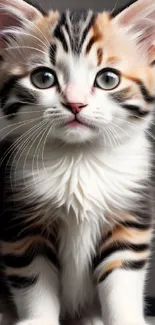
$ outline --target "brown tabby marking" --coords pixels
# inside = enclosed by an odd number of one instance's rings
[[[99,282],[100,278],[104,276],[104,274],[105,274],[112,271],[113,270],[119,268],[121,268],[123,264],[123,262],[119,260],[114,260],[116,261],[113,261],[110,263],[105,267],[104,266],[104,270],[103,270],[99,273],[97,278],[97,282]]]
[[[138,243],[149,242],[150,240],[151,234],[151,230],[146,230],[144,231],[136,229],[128,228],[121,225],[118,225],[112,230],[111,237],[100,247],[99,252],[104,251],[102,250],[107,249],[107,247],[111,245],[115,242],[119,243],[127,241],[127,242],[136,244]]]
[[[108,65],[117,64],[115,63],[119,62],[119,58],[116,56],[111,56],[106,59],[106,62]]]
[[[101,48],[100,47],[97,51],[98,67],[100,65],[101,65],[103,58],[103,49]]]
[[[30,247],[34,244],[43,245],[45,244],[50,246],[50,240],[49,242],[46,238],[36,235],[38,236],[30,236],[23,239],[19,241],[15,242],[8,242],[2,243],[2,253],[5,254],[22,254]]]

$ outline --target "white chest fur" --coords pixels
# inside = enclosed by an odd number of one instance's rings
[[[100,225],[109,222],[106,218],[105,211],[110,211],[111,207],[123,210],[129,209],[134,203],[135,196],[134,189],[138,189],[138,185],[140,181],[148,176],[148,144],[145,138],[139,138],[125,146],[116,149],[110,152],[101,148],[74,148],[70,149],[55,147],[46,148],[44,155],[44,168],[41,158],[37,166],[33,160],[34,171],[32,176],[32,157],[28,157],[24,173],[31,190],[31,201],[37,197],[41,199],[40,208],[47,206],[48,207],[44,214],[50,223],[53,206],[55,206],[59,217],[64,219],[66,222],[61,234],[60,255],[63,267],[62,278],[62,292],[63,306],[68,305],[71,310],[75,311],[77,307],[84,304],[92,296],[93,286],[89,267],[92,255],[94,254],[97,240],[100,235]]]
[[[47,202],[48,205],[55,206],[61,213],[61,218],[68,220],[69,215],[76,217],[77,221],[90,220],[94,219],[96,221],[100,219],[106,221],[104,213],[112,208],[121,210],[128,209],[133,205],[135,198],[134,189],[138,190],[139,182],[148,176],[148,166],[149,156],[147,152],[148,148],[148,144],[145,138],[139,138],[126,145],[110,151],[101,148],[74,148],[70,149],[62,147],[51,148],[47,148],[44,155],[44,169],[43,165],[37,168],[33,169],[33,179],[30,175],[32,172],[31,159],[28,160],[29,164],[25,169],[26,178],[28,174],[32,191],[32,196],[41,196],[43,202]]]
[[[86,304],[90,304],[93,300],[95,291],[94,290],[92,274],[92,259],[95,254],[96,243],[99,235],[98,228],[96,224],[90,223],[86,220],[78,224],[77,224],[75,219],[71,219],[69,228],[67,225],[62,231],[61,233],[60,258],[62,265],[61,290],[61,295],[63,310],[73,314],[79,309],[79,307],[83,308]]]

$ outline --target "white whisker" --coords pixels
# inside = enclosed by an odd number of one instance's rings
[[[29,49],[34,50],[43,54],[46,55],[46,52],[43,51],[34,47],[26,46],[10,46],[10,47],[5,49],[5,51],[9,51],[13,49]]]
[[[27,23],[32,25],[35,29],[39,31],[40,35],[42,35],[44,39],[47,43],[48,44],[50,45],[50,42],[41,30],[33,21],[29,21],[29,20],[25,18],[26,25],[27,27]]]
[[[39,38],[34,35],[22,30],[19,31],[19,29],[16,30],[15,28],[12,32],[13,34],[17,34],[18,35],[16,36],[21,35],[29,36],[38,41],[39,41],[40,45],[41,44],[46,48],[47,47],[48,48],[50,44],[49,42],[47,43],[44,42]],[[7,28],[7,32],[9,32],[9,28]]]
[[[26,144],[30,137],[35,136],[34,135],[34,132],[38,126],[39,123],[39,125],[43,122],[42,121],[32,127],[16,140],[13,144],[13,150],[7,162],[6,167],[6,169],[9,163],[13,156],[13,160],[11,161],[10,176],[15,175],[19,160],[16,160],[16,158],[22,147],[22,151],[23,153],[23,149],[22,145],[23,147],[26,141]],[[15,172],[13,171],[14,165],[14,161],[16,167]],[[26,140],[24,142],[24,140],[26,136]],[[14,154],[15,152],[15,156]],[[30,136],[29,135],[30,133]],[[20,157],[19,158],[20,160]]]
[[[9,113],[11,114],[7,114],[7,116],[5,115],[0,117],[0,120],[6,119],[16,116],[16,113]],[[20,114],[29,114],[38,113],[39,111],[40,110],[33,111],[35,110],[31,111],[28,111],[20,112]],[[37,105],[41,105],[39,104],[34,104]],[[13,125],[8,125],[11,126]],[[5,107],[7,107],[6,105]],[[1,128],[0,130],[1,132]]]
[[[44,162],[44,158],[43,154],[44,148],[46,144],[47,138],[51,129],[51,123],[48,123],[47,127],[46,127],[45,131],[42,136],[40,140],[40,143],[42,143],[42,151],[41,156],[42,167],[44,171],[46,170]],[[39,175],[39,150],[38,150],[37,159],[37,169]],[[41,149],[41,148],[39,148],[39,143],[38,145],[38,149],[40,149]],[[42,142],[43,140],[43,144]]]
[[[42,161],[44,172],[46,169],[44,163],[44,152],[46,143],[48,136],[50,133],[52,125],[50,123],[49,129],[46,135],[45,136],[43,144],[42,153],[41,158],[42,156]]]
[[[47,122],[50,123],[47,121],[43,121],[35,131],[35,134],[33,134],[33,140],[30,145],[26,154],[23,165],[23,176],[25,187],[26,185],[24,174],[24,172],[26,169],[26,165],[27,159],[31,150],[33,147],[37,139],[40,138],[41,135],[44,131],[44,127],[46,126]],[[33,168],[32,170],[33,180],[34,178]],[[33,157],[32,159],[31,157],[32,163],[33,165]],[[33,153],[33,156],[32,157],[35,155]]]
[[[10,133],[14,131],[19,128],[19,127],[24,126],[28,124],[38,120],[42,118],[38,118],[36,119],[29,120],[27,121],[17,123],[19,124],[19,123],[21,124],[16,127],[12,129],[14,130],[9,131],[4,137],[0,139],[1,141],[8,137],[9,134],[10,136]],[[14,148],[15,143],[20,139],[18,138],[9,148],[1,158],[0,161],[0,167],[1,165],[2,164],[12,148]]]
[[[38,135],[37,138],[40,138],[37,145],[33,155],[32,164],[32,172],[34,183],[35,183],[34,171],[35,167],[34,169],[35,159],[36,155],[37,155],[36,166],[36,170],[38,174],[39,177],[39,154],[40,146],[46,133],[48,129],[49,123],[49,121],[45,121],[47,122],[42,126],[44,127]]]
[[[117,7],[119,2],[119,0],[116,0],[116,2],[112,10],[111,11],[111,16],[113,13]]]

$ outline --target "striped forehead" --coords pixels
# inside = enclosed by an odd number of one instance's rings
[[[64,51],[68,53],[70,49],[75,54],[80,54],[83,45],[89,31],[93,25],[95,20],[96,16],[91,10],[82,10],[70,11],[68,10],[62,14],[54,32],[54,37],[62,44]]]

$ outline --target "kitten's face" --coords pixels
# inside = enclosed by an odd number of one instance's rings
[[[6,82],[1,91],[2,105],[3,112],[10,123],[25,122],[22,126],[15,129],[14,134],[23,133],[37,123],[39,130],[43,130],[48,138],[60,140],[67,143],[79,143],[92,142],[97,140],[104,141],[106,145],[116,145],[123,142],[126,138],[133,137],[135,133],[147,127],[151,118],[151,113],[154,99],[152,95],[154,88],[154,80],[152,70],[142,52],[138,47],[132,34],[127,34],[126,30],[119,26],[118,22],[107,13],[95,15],[90,11],[86,12],[66,12],[60,17],[50,12],[48,16],[40,17],[36,25],[25,31],[16,31],[17,41],[13,40],[5,53],[4,71],[8,71]],[[9,119],[9,113],[16,114]],[[34,119],[28,124],[29,119]],[[43,136],[43,132],[39,133]]]

